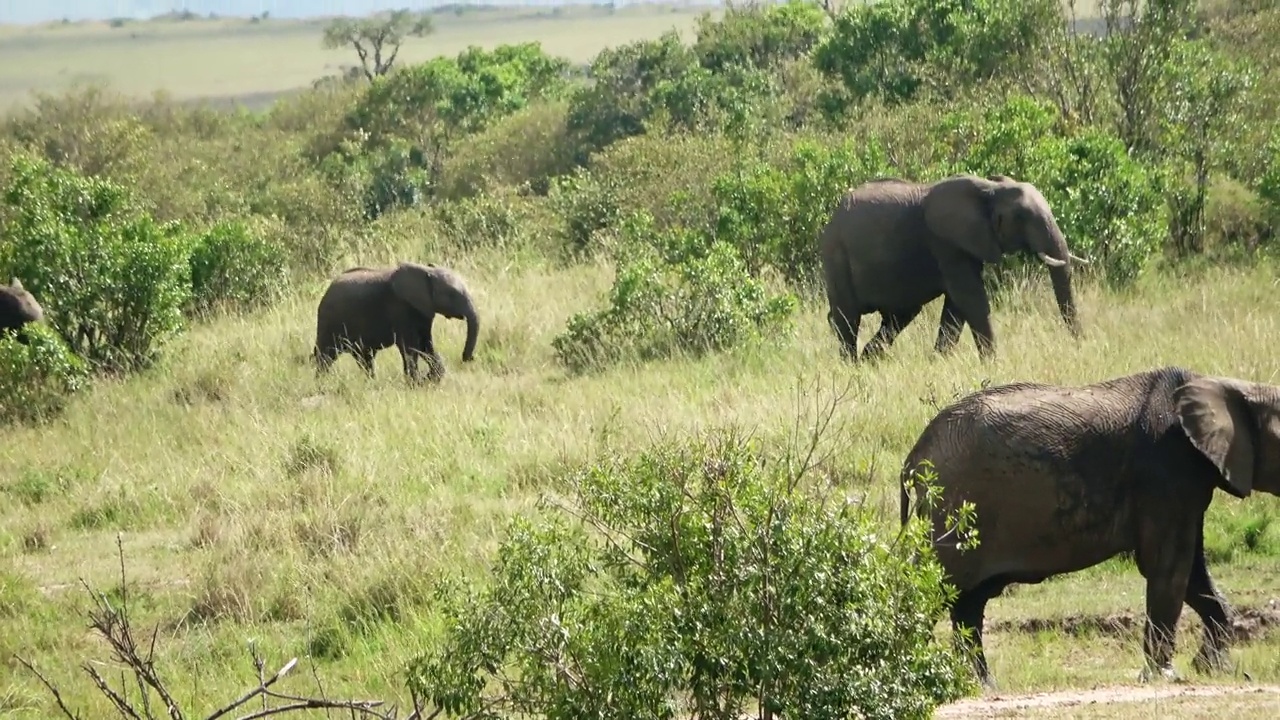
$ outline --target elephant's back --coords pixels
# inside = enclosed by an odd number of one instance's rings
[[[335,277],[325,290],[317,306],[317,317],[318,329],[323,333],[330,327],[344,325],[350,327],[364,325],[366,318],[380,316],[379,306],[387,302],[388,289],[387,278],[389,274],[386,270],[363,268],[353,268]]]
[[[980,543],[976,549],[960,552],[953,547],[939,547],[939,559],[955,583],[963,590],[998,575],[1023,578],[1025,582],[1090,566],[1126,548],[1128,541],[1129,489],[1119,460],[1136,445],[1127,428],[1138,406],[1117,404],[1109,389],[1096,386],[1068,387],[1029,383],[1018,383],[980,391],[951,404],[931,421],[909,456],[906,468],[925,459],[932,461],[943,500],[932,520],[940,532],[943,512],[953,512],[964,502],[974,506]]]
[[[41,307],[30,294],[23,290],[17,290],[7,287],[0,287],[0,327],[15,327],[32,322],[37,322],[43,319],[43,312]]]

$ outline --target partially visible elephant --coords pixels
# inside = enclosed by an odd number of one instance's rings
[[[317,334],[313,355],[320,373],[326,371],[341,352],[350,352],[365,371],[372,377],[374,357],[382,349],[395,344],[401,354],[405,375],[414,381],[419,380],[418,361],[420,355],[428,360],[430,379],[439,379],[444,373],[443,361],[434,349],[432,326],[436,315],[467,321],[467,333],[461,360],[472,361],[479,330],[479,321],[472,298],[461,276],[448,268],[405,262],[393,267],[379,268],[356,267],[345,271],[333,280],[319,302],[317,313]]]
[[[29,342],[22,330],[27,323],[43,322],[44,316],[43,309],[34,296],[24,288],[20,280],[15,276],[8,285],[0,285],[0,333],[10,330],[15,330],[18,341],[24,344]]]
[[[820,234],[819,243],[829,309],[828,317],[842,344],[842,354],[854,361],[858,358],[857,337],[862,315],[878,311],[882,326],[862,352],[867,360],[880,356],[929,301],[945,296],[935,350],[945,353],[954,347],[967,321],[981,357],[993,356],[995,341],[990,321],[990,306],[982,275],[984,264],[998,262],[1004,254],[1019,251],[1032,252],[1049,267],[1059,310],[1073,337],[1081,332],[1072,289],[1070,262],[1087,262],[1072,254],[1045,198],[1035,186],[1000,175],[986,176],[958,175],[930,183],[916,183],[896,178],[877,178],[847,191]]]
[[[953,628],[971,630],[976,673],[988,685],[991,677],[981,645],[985,605],[1012,583],[1037,584],[1052,576],[1082,570],[1129,551],[1146,581],[1145,680],[1157,672],[1172,679],[1173,633],[1185,602],[1200,617],[1206,630],[1193,666],[1202,673],[1226,668],[1232,611],[1210,577],[1205,558],[1203,520],[1216,488],[1241,499],[1256,490],[1280,496],[1280,387],[1164,366],[1079,387],[1024,382],[988,387],[946,406],[927,425],[904,462],[901,478],[901,522],[909,522],[910,488],[916,491],[915,514],[930,519],[939,561],[958,594],[950,611]],[[943,520],[964,502],[974,504],[977,548],[959,549]],[[918,474],[924,461],[931,463],[940,500],[929,506]]]

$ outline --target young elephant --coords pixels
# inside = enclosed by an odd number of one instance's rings
[[[13,278],[9,285],[0,285],[0,334],[10,330],[16,330],[19,343],[27,344],[28,340],[21,330],[25,324],[44,321],[43,309],[37,301],[23,286],[19,279]]]
[[[931,517],[935,539],[944,533],[943,517],[967,501],[975,505],[978,546],[960,551],[952,537],[935,545],[948,580],[959,592],[950,613],[955,629],[970,628],[977,674],[988,685],[991,681],[981,642],[985,605],[1011,583],[1039,583],[1051,576],[1087,568],[1130,550],[1146,583],[1145,668],[1141,676],[1147,680],[1155,670],[1172,679],[1173,633],[1185,601],[1201,618],[1206,630],[1194,666],[1204,672],[1225,667],[1230,626],[1228,605],[1211,580],[1204,555],[1203,522],[1215,488],[1242,499],[1255,490],[1280,495],[1280,387],[1166,366],[1077,388],[1020,382],[983,389],[944,408],[926,427],[906,459],[902,470],[901,521],[908,522],[909,489],[922,461],[931,461],[942,500],[930,511],[918,486],[916,513]]]
[[[372,376],[376,352],[395,344],[400,352],[406,376],[415,381],[419,379],[417,362],[420,355],[426,357],[430,366],[429,377],[437,380],[444,372],[443,362],[434,349],[432,326],[435,315],[467,320],[467,332],[462,358],[465,363],[472,360],[479,329],[479,321],[473,302],[462,278],[452,270],[436,266],[406,262],[394,267],[377,269],[361,267],[349,269],[333,280],[320,301],[317,312],[317,335],[313,354],[319,371],[325,372],[341,352],[351,352],[366,373]]]

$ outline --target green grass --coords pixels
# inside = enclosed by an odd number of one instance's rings
[[[109,590],[119,574],[114,537],[122,533],[137,620],[144,627],[161,626],[159,660],[179,697],[210,706],[243,690],[251,672],[245,643],[255,642],[273,665],[311,652],[328,694],[392,697],[401,693],[400,667],[432,636],[429,583],[447,570],[475,570],[495,545],[506,517],[531,508],[540,491],[555,491],[559,471],[603,453],[640,449],[655,437],[738,423],[778,440],[795,418],[805,388],[849,385],[831,441],[837,443],[835,471],[852,493],[866,493],[891,528],[897,521],[895,470],[938,403],[990,380],[1083,383],[1168,363],[1275,383],[1274,267],[1213,270],[1200,277],[1152,277],[1133,294],[1115,295],[1087,283],[1079,288],[1088,337],[1074,346],[1056,316],[1047,284],[1037,278],[996,308],[999,359],[984,368],[968,336],[958,353],[943,359],[931,351],[939,308],[936,302],[901,336],[887,361],[876,367],[842,365],[820,303],[809,300],[792,334],[763,346],[697,360],[659,362],[570,379],[554,364],[549,340],[611,281],[607,267],[517,268],[483,256],[459,265],[477,294],[484,321],[475,363],[460,364],[461,323],[436,324],[450,373],[440,387],[412,389],[403,384],[395,351],[383,352],[371,382],[344,356],[330,378],[316,379],[307,363],[320,284],[259,315],[198,326],[174,345],[168,363],[142,377],[97,387],[53,427],[8,430],[0,462],[0,566],[0,708],[20,718],[47,717],[53,707],[34,679],[8,658],[21,651],[58,683],[74,706],[109,711],[76,666],[105,651],[82,627],[87,601],[78,579]],[[1142,660],[1138,636],[1010,631],[989,634],[989,657],[1003,690],[1042,690],[1134,681]],[[1236,606],[1264,605],[1274,594],[1275,523],[1248,541],[1256,517],[1280,515],[1280,500],[1265,495],[1240,502],[1219,494],[1210,513],[1215,575]],[[1134,569],[1118,561],[993,601],[988,623],[1088,614],[1143,613],[1142,582]],[[1280,640],[1274,634],[1237,649],[1234,655],[1256,681],[1280,681]],[[1186,671],[1198,629],[1188,610],[1176,662]],[[309,671],[290,681],[310,689]]]
[[[342,66],[359,63],[351,49],[326,50],[320,45],[324,20],[277,20],[219,19],[215,20],[128,22],[117,28],[105,22],[0,27],[0,112],[32,101],[31,91],[55,92],[82,82],[103,82],[128,95],[146,97],[161,89],[177,100],[241,101],[251,106],[262,106],[276,95],[307,86],[320,77],[337,73]],[[507,9],[435,16],[436,32],[424,38],[405,40],[398,63],[422,62],[442,54],[452,56],[472,44],[490,48],[498,44],[539,41],[547,51],[584,64],[603,48],[658,35],[673,28],[688,36],[698,15],[706,9],[641,5],[612,12],[602,8]]]

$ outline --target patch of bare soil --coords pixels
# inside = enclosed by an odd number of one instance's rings
[[[1079,706],[1141,702],[1159,700],[1177,700],[1187,698],[1262,695],[1280,698],[1280,685],[1210,685],[1152,684],[1148,685],[1126,685],[1020,695],[994,695],[986,697],[965,699],[939,708],[934,713],[935,718],[1013,717],[1026,711]]]
[[[1045,631],[1054,631],[1069,635],[1094,634],[1113,636],[1130,636],[1141,631],[1145,622],[1145,613],[1117,613],[1105,616],[1080,614],[1056,618],[1037,618],[996,622],[987,624],[986,629],[987,633],[1009,633],[1016,632],[1033,634]],[[1232,626],[1234,638],[1238,641],[1253,641],[1264,635],[1272,628],[1280,626],[1280,599],[1273,599],[1264,606],[1235,607]]]

